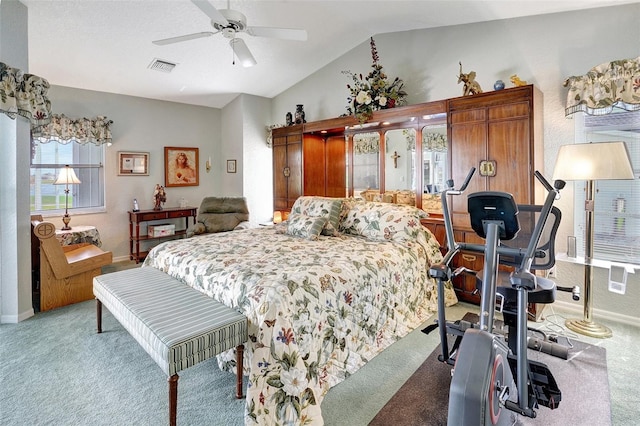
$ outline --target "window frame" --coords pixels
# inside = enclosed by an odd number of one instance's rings
[[[59,170],[68,165],[75,170],[82,184],[69,185],[71,203],[68,207],[69,212],[75,215],[80,214],[103,213],[106,211],[106,176],[104,163],[106,156],[105,144],[98,145],[94,144],[82,144],[75,142],[61,143],[54,140],[44,143],[32,139],[32,154],[30,160],[30,177],[34,176],[36,170],[54,169],[54,181],[57,177]],[[35,160],[38,153],[38,146],[55,144],[64,146],[71,145],[73,161],[65,161],[41,163]],[[35,200],[30,203],[30,214],[40,214],[44,217],[59,216],[65,213],[65,204],[61,203],[57,208],[43,208],[37,209]],[[36,196],[35,181],[30,184],[30,198]],[[64,185],[59,185],[60,188],[55,190],[55,195],[59,197],[64,193]],[[87,200],[81,206],[74,206],[73,199],[82,199]],[[84,162],[97,152],[100,152],[96,161]],[[86,152],[79,152],[87,145]],[[95,205],[91,205],[95,199]]]

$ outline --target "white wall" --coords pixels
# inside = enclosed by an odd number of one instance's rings
[[[53,86],[48,92],[55,113],[63,113],[70,117],[94,117],[101,114],[112,120],[113,145],[105,149],[106,212],[97,214],[76,214],[71,212],[72,220],[71,225],[97,225],[103,243],[102,248],[113,252],[114,259],[119,260],[127,259],[129,252],[129,227],[127,211],[131,210],[133,198],[137,199],[141,209],[153,208],[153,192],[156,183],[164,185],[164,147],[199,147],[199,186],[166,188],[167,200],[164,207],[177,207],[180,199],[185,198],[191,206],[199,207],[202,197],[221,194],[223,170],[219,160],[221,149],[221,110],[216,109],[57,86]],[[149,176],[117,176],[117,151],[138,151],[150,153]],[[205,172],[205,162],[211,155],[213,164],[210,174]],[[50,218],[56,224],[61,224],[60,215]]]
[[[272,149],[266,144],[267,136],[266,125],[270,122],[271,110],[271,99],[247,95],[241,95],[244,100],[243,116],[245,117],[243,131],[243,159],[242,168],[243,192],[247,200],[252,224],[263,223],[272,220],[273,212]]]
[[[271,99],[243,94],[239,96],[222,110],[222,143],[221,168],[224,172],[222,179],[222,195],[229,196],[244,196],[247,200],[252,225],[256,226],[271,219],[273,210],[272,169],[272,162],[271,149],[266,145],[267,134],[265,129],[271,116]],[[226,173],[226,161],[236,159],[237,173]]]
[[[0,136],[3,158],[0,176],[0,322],[17,322],[33,315],[31,294],[29,201],[29,169],[23,165],[28,164],[30,152],[29,131],[30,127],[27,119],[20,117],[12,119],[4,114],[0,114]],[[28,39],[27,8],[17,1],[0,1],[0,61],[11,67],[28,72]]]
[[[244,101],[243,96],[238,96],[222,109],[222,123],[224,123],[221,130],[222,141],[220,158],[221,182],[221,195],[226,196],[240,196],[243,192],[243,184],[242,175],[244,167],[242,158],[243,148],[243,105]],[[227,160],[232,160],[236,159],[236,173],[227,173]]]
[[[375,35],[375,40],[381,63],[390,78],[399,77],[404,80],[409,104],[425,102],[462,96],[462,86],[456,83],[461,60],[465,73],[474,70],[484,91],[491,91],[495,81],[501,79],[511,88],[509,77],[514,74],[538,87],[544,95],[544,175],[551,177],[559,147],[574,140],[574,121],[564,117],[564,109],[567,91],[562,83],[568,76],[584,74],[596,65],[613,60],[640,57],[640,3],[629,5],[497,21],[475,24]],[[298,103],[303,103],[308,121],[340,116],[346,112],[347,85],[349,78],[340,72],[348,69],[355,73],[368,73],[371,65],[369,40],[364,40],[361,45],[276,97],[273,102],[273,123],[283,123],[286,112]],[[625,297],[606,291],[607,270],[599,268],[595,271],[593,300],[595,308],[608,311],[607,315],[621,314],[635,319],[640,317],[634,302],[640,297],[640,271],[631,277]],[[566,236],[573,233],[573,185],[569,183],[558,205],[564,215],[558,239],[558,251],[566,251]],[[559,285],[582,285],[583,269],[578,265],[558,262]],[[560,300],[569,301],[570,297],[562,295]],[[581,304],[572,303],[579,310]]]

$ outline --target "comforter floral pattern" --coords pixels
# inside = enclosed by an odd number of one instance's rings
[[[436,286],[428,276],[428,265],[442,260],[436,239],[427,230],[414,242],[379,242],[355,236],[332,237],[322,236],[313,241],[276,233],[274,226],[214,234],[166,242],[153,248],[142,266],[158,268],[225,304],[238,309],[248,317],[250,338],[245,351],[248,382],[245,416],[245,424],[276,425],[323,425],[320,403],[328,390],[355,372],[378,353],[423,323],[436,309]],[[235,369],[233,353],[220,354],[218,360],[222,368]],[[448,306],[457,301],[450,285],[446,293]]]

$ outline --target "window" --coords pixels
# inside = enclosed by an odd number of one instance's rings
[[[104,153],[104,145],[99,146],[92,143],[81,144],[74,142],[63,144],[55,142],[44,143],[33,141],[33,146],[30,173],[30,180],[31,212],[46,214],[61,214],[65,208],[65,185],[54,185],[60,169],[67,165],[73,168],[81,183],[69,186],[68,209],[78,212],[104,211],[104,169],[103,165]]]
[[[595,181],[594,228],[594,259],[604,260],[621,263],[640,264],[640,181],[638,177],[640,173],[640,111],[622,112],[596,116],[576,114],[576,143],[614,141],[624,141],[627,145],[636,179],[628,180]],[[586,182],[575,181],[574,185],[575,195],[575,210],[574,224],[578,257],[584,257],[585,212],[584,207]]]

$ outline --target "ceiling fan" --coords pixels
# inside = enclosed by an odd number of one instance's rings
[[[257,27],[247,26],[246,18],[242,13],[230,9],[229,0],[227,0],[227,9],[218,10],[207,0],[192,0],[190,1],[211,19],[211,25],[216,31],[208,31],[195,33],[153,41],[153,44],[160,45],[164,45],[186,41],[211,36],[220,33],[226,38],[230,40],[230,44],[235,55],[240,61],[244,67],[250,67],[257,63],[249,49],[242,38],[237,37],[238,33],[245,33],[251,36],[276,38],[286,40],[307,41],[307,30],[269,27]]]

